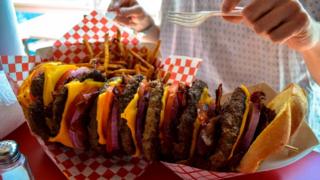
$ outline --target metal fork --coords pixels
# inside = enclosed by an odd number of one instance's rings
[[[215,16],[242,16],[242,13],[241,15],[243,8],[241,7],[236,7],[234,10],[228,13],[224,13],[221,11],[209,11],[189,12],[179,12],[169,11],[167,16],[169,21],[173,23],[188,27],[195,27],[201,24],[209,18]]]

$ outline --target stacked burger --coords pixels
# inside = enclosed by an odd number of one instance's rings
[[[181,83],[175,84],[168,84],[159,79],[148,81],[141,75],[115,77],[108,79],[96,70],[77,66],[51,62],[38,65],[20,87],[18,98],[32,131],[46,141],[60,143],[70,148],[85,149],[92,149],[100,153],[107,155],[119,154],[145,158],[152,161],[161,160],[171,162],[182,163],[204,169],[219,171],[230,171],[251,172],[256,171],[262,161],[270,155],[285,147],[290,138],[299,127],[305,116],[307,104],[304,92],[299,86],[292,84],[282,92],[277,95],[268,105],[264,104],[265,94],[260,91],[250,94],[248,89],[242,85],[235,90],[227,101],[221,104],[222,90],[221,85],[217,88],[214,99],[210,94],[206,83],[200,80],[196,80],[189,86]]]

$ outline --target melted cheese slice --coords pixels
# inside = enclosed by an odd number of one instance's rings
[[[104,128],[107,128],[106,124],[108,122],[111,109],[113,94],[111,89],[107,90],[103,93],[98,96],[97,109],[96,119],[97,123],[98,143],[101,144],[106,144],[106,138],[104,135]],[[110,82],[108,82],[109,87],[107,88],[111,88],[118,85],[122,83],[122,79],[120,78],[118,79],[116,79]]]
[[[138,108],[137,108],[139,97],[138,93],[136,93],[133,98],[129,103],[123,113],[121,114],[121,118],[127,120],[127,124],[130,129],[133,139],[136,149],[136,151],[134,155],[133,156],[135,157],[140,155],[140,153],[141,153],[137,143],[136,136],[136,130],[135,132],[136,126],[135,128],[136,121],[136,117]],[[139,89],[136,91],[139,92]]]
[[[169,90],[169,86],[165,86],[164,89],[163,95],[161,100],[162,106],[160,114],[160,118],[159,127],[162,127],[163,126],[165,109],[166,104]],[[160,139],[163,139],[163,133],[164,132],[160,131]]]
[[[69,70],[72,70],[77,68],[77,66],[73,65],[67,65],[68,64],[64,65],[48,66],[45,69],[44,77],[45,75],[44,83],[43,96],[43,100],[44,106],[48,106],[52,101],[53,100],[52,93],[54,90],[55,86],[57,82],[64,73]]]
[[[194,123],[194,128],[193,133],[191,146],[190,151],[190,159],[194,154],[195,149],[196,147],[197,139],[199,132],[200,126],[201,124],[200,119],[201,118],[197,117],[195,122]],[[208,88],[204,88],[199,101],[198,104],[203,105],[205,104],[210,105],[213,101],[213,100],[209,93]]]
[[[30,88],[33,77],[43,72],[46,68],[47,67],[51,67],[59,65],[57,64],[62,64],[59,62],[46,62],[48,63],[43,63],[38,65],[32,70],[27,78],[27,79],[24,80],[18,91],[18,95],[17,98],[22,106],[24,108],[28,108],[30,104],[32,101],[31,92]]]
[[[104,129],[103,123],[104,115],[104,111],[102,111],[102,108],[105,107],[106,103],[107,96],[107,92],[104,92],[98,96],[97,107],[96,118],[97,124],[98,142],[100,144],[106,144],[106,140],[103,134],[103,127]]]
[[[116,86],[121,83],[122,83],[122,78],[119,78],[114,80],[110,82],[108,82],[109,87],[110,86]]]
[[[243,133],[246,123],[247,118],[249,111],[250,96],[251,96],[248,89],[243,85],[242,84],[240,88],[244,91],[244,92],[246,96],[245,107],[245,112],[244,112],[241,125],[238,136],[237,137],[236,141],[233,146],[230,154],[228,158],[228,160],[232,157],[235,150],[235,148],[236,148]]]
[[[69,110],[71,102],[73,101],[78,94],[80,92],[87,87],[102,87],[104,83],[100,82],[96,82],[90,79],[88,79],[83,82],[75,81],[73,81],[65,85],[66,88],[67,86],[68,91],[68,95],[61,121],[60,126],[59,132],[58,132],[57,136],[49,138],[49,141],[52,142],[59,142],[69,147],[73,147],[73,145],[68,132],[66,115]]]
[[[96,118],[97,124],[98,142],[100,144],[106,144],[106,138],[104,135],[104,128],[107,128],[107,122],[109,117],[108,116],[110,112],[111,108],[111,103],[112,93],[108,92],[103,92],[105,93],[100,94],[98,98],[97,107],[97,111]]]

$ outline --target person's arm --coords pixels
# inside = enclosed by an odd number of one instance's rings
[[[304,58],[306,64],[308,68],[310,73],[315,81],[319,84],[320,84],[320,24],[319,22],[315,22],[315,27],[314,25],[315,30],[314,31],[317,35],[317,39],[318,37],[316,44],[311,48],[302,52],[301,52]]]
[[[285,44],[289,47],[299,52],[303,55],[305,62],[310,73],[316,82],[320,85],[320,28],[319,22],[314,21],[298,0],[270,0],[266,1],[260,0],[253,0],[243,9],[241,18],[235,18],[225,17],[226,20],[233,22],[239,22],[243,21],[246,25],[257,33],[257,35],[269,40],[274,43]],[[222,4],[222,10],[225,12],[229,12],[237,6],[241,0],[224,0]]]
[[[113,0],[110,4],[108,8],[108,11],[112,11],[117,12],[117,17],[116,15],[115,21],[123,25],[128,26],[133,29],[137,32],[145,33],[144,40],[145,41],[153,42],[159,39],[159,35],[160,31],[158,26],[155,25],[154,21],[150,15],[146,13],[142,7],[140,6],[136,0]]]

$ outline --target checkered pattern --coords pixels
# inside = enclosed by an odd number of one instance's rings
[[[64,174],[68,179],[78,179],[76,180],[86,179],[133,179],[137,177],[142,174],[145,169],[148,165],[148,163],[146,160],[138,158],[122,157],[112,156],[114,157],[106,157],[92,151],[83,151],[71,149],[57,144],[48,143],[46,144],[39,138],[37,138],[39,142],[42,146],[48,156],[54,161],[57,166]]]
[[[97,12],[93,11],[83,19],[80,23],[76,25],[60,39],[55,42],[53,48],[53,58],[67,63],[72,62],[78,62],[82,60],[87,58],[87,52],[86,48],[82,43],[83,39],[87,39],[93,46],[93,50],[97,53],[103,49],[102,43],[104,40],[104,35],[108,32],[111,39],[114,35],[115,37],[118,27],[121,32],[121,40],[126,47],[130,48],[139,49],[139,37],[125,30],[110,19],[109,21],[104,15]]]
[[[29,71],[38,63],[42,62],[41,58],[36,56],[0,56],[0,63],[1,61],[3,71],[8,74],[11,78],[19,84],[21,84],[24,79],[26,79],[29,74]]]
[[[241,175],[241,173],[233,173],[227,172],[229,173],[220,172],[216,172],[203,170],[184,165],[162,162],[163,164],[174,172],[178,175],[183,179],[206,179],[216,180],[233,177]]]
[[[174,82],[172,83],[179,82],[184,82],[187,84],[189,84],[195,79],[197,71],[202,61],[201,59],[188,57],[182,56],[170,56],[169,58],[165,59],[162,65],[163,66],[161,75],[164,76],[166,72],[167,73],[170,72],[170,77],[169,82]]]

